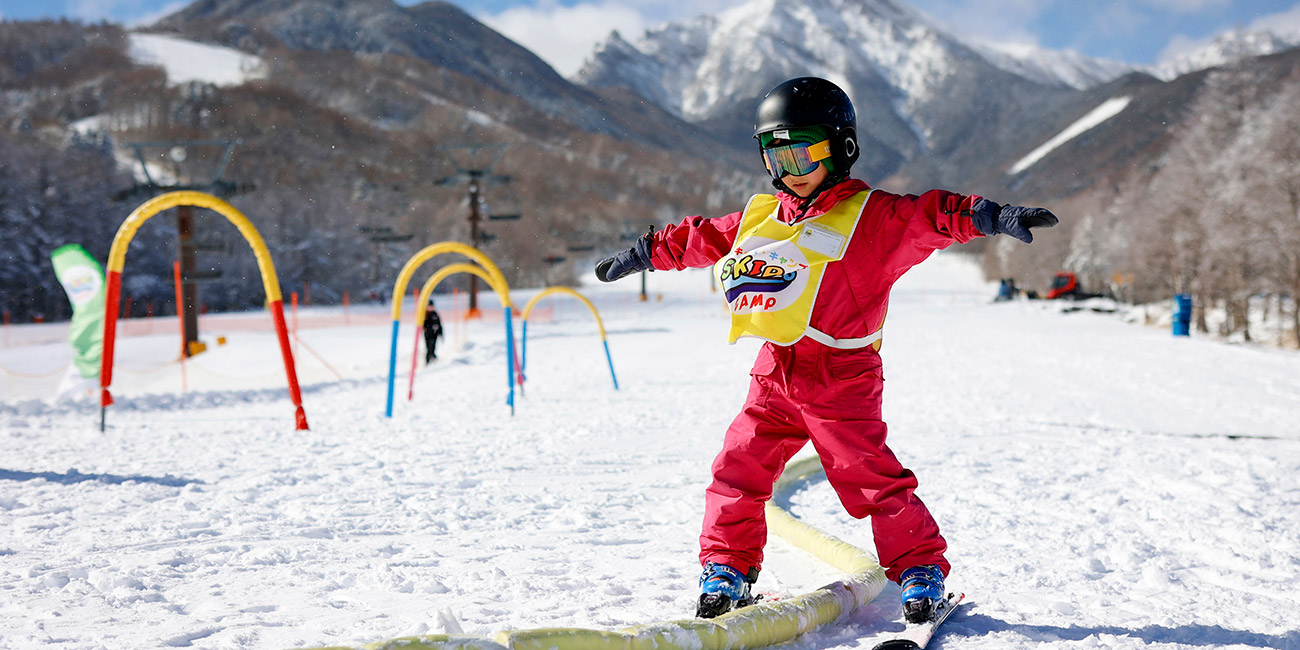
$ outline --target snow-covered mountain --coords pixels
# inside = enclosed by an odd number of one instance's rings
[[[1219,35],[1208,45],[1179,56],[1150,68],[1152,74],[1161,79],[1170,80],[1187,73],[1218,66],[1252,57],[1268,55],[1300,47],[1300,32],[1277,32],[1269,30],[1254,30],[1232,29]]]
[[[686,119],[743,144],[759,97],[782,80],[803,75],[823,76],[841,85],[856,100],[866,173],[877,178],[894,173],[911,160],[932,153],[937,167],[966,165],[959,150],[970,135],[1033,119],[1051,99],[1073,92],[1083,78],[1092,79],[1101,72],[1081,60],[1031,69],[1004,54],[991,59],[941,30],[912,9],[894,0],[807,0],[796,4],[774,0],[753,0],[722,13],[654,28],[631,42],[616,33],[594,51],[574,80],[593,88],[625,87]],[[940,180],[947,175],[940,169],[925,176]]]
[[[614,33],[595,49],[573,80],[594,89],[624,88],[728,141],[746,145],[758,99],[775,84],[794,76],[815,75],[836,81],[854,98],[864,155],[857,168],[864,177],[879,179],[897,175],[907,183],[934,186],[966,182],[981,175],[994,159],[1012,165],[1086,113],[1116,96],[1129,83],[1145,84],[1233,61],[1286,50],[1300,44],[1300,34],[1231,30],[1207,47],[1155,68],[1028,46],[992,45],[955,36],[900,0],[805,0],[796,4],[774,0],[751,0],[722,13],[658,26],[635,38]],[[1164,121],[1130,127],[1159,132]]]
[[[1086,56],[1071,50],[1053,50],[1026,44],[987,44],[983,46],[972,46],[988,61],[1004,70],[1048,85],[1062,83],[1081,90],[1101,84],[1138,70],[1137,66],[1123,62]]]
[[[871,66],[894,87],[903,106],[929,95],[955,67],[952,59],[974,57],[1004,71],[1042,85],[1089,89],[1133,72],[1145,72],[1163,80],[1250,57],[1272,54],[1300,46],[1300,32],[1234,29],[1222,33],[1208,45],[1156,65],[1146,66],[1087,56],[1071,50],[1053,50],[1030,45],[974,42],[949,33],[920,13],[892,0],[811,0],[795,6],[775,0],[753,0],[716,16],[704,15],[688,21],[661,25],[630,41],[615,31],[596,48],[574,80],[595,87],[622,85],[693,122],[707,119],[718,113],[721,107],[769,87],[752,81],[756,73],[794,69],[820,70],[827,78],[852,77],[854,67]]]
[[[669,23],[650,30],[631,43],[616,34],[596,49],[574,78],[582,84],[600,87],[622,84],[695,122],[726,112],[730,105],[765,92],[777,81],[801,74],[818,74],[851,86],[865,78],[886,83],[902,109],[928,98],[959,66],[957,60],[979,60],[967,47],[935,28],[907,7],[891,0],[810,0],[796,4],[773,0],[754,0],[714,16],[702,16],[684,23]]]
[[[400,56],[423,60],[462,79],[452,85],[466,85],[466,81],[521,100],[546,117],[565,121],[587,131],[662,145],[669,139],[658,134],[694,131],[687,125],[656,110],[630,118],[627,112],[563,78],[535,54],[484,25],[454,4],[437,0],[406,6],[387,0],[197,0],[151,25],[149,31],[222,46],[263,56],[280,47],[299,52],[348,52],[371,57]],[[692,134],[707,140],[707,134]]]

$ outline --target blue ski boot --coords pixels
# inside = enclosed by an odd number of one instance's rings
[[[921,623],[933,618],[937,605],[944,599],[944,576],[938,565],[925,565],[907,569],[901,574],[902,602],[905,619],[908,623]]]
[[[710,562],[705,567],[700,579],[701,594],[696,614],[697,618],[714,618],[731,610],[752,604],[754,600],[750,594],[750,581],[746,575],[727,565]]]

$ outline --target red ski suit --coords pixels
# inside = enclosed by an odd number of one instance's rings
[[[912,472],[903,467],[886,444],[887,425],[882,421],[882,379],[879,343],[856,349],[836,349],[805,337],[786,347],[765,341],[751,371],[751,385],[745,406],[727,430],[722,449],[712,466],[713,482],[707,490],[700,562],[718,562],[754,575],[761,566],[767,533],[763,507],[787,461],[810,440],[822,460],[829,481],[848,513],[855,518],[870,517],[877,555],[889,579],[897,581],[903,569],[937,563],[947,575],[946,543],[926,506],[913,494],[918,482]],[[890,288],[905,271],[926,259],[933,251],[980,236],[968,214],[977,197],[936,190],[917,196],[901,196],[878,190],[871,194],[841,260],[827,264],[808,325],[839,340],[865,337],[883,326]],[[661,270],[708,267],[726,255],[733,245],[744,213],[738,212],[717,218],[690,217],[655,234],[651,251],[654,268]],[[869,187],[863,182],[851,178],[820,194],[802,217],[798,214],[802,199],[781,191],[777,218],[788,224],[824,214],[839,202]]]

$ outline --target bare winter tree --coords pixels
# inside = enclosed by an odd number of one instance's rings
[[[1257,109],[1258,125],[1244,141],[1243,149],[1249,150],[1251,155],[1243,156],[1243,181],[1241,185],[1247,212],[1258,235],[1254,246],[1266,265],[1263,275],[1268,290],[1281,296],[1290,296],[1291,316],[1289,326],[1295,345],[1300,348],[1300,262],[1300,117],[1294,109],[1300,99],[1300,79],[1281,86],[1276,94]]]

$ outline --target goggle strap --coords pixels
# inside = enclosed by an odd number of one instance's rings
[[[824,141],[810,145],[809,144],[808,150],[812,161],[819,161],[831,157],[830,140],[824,140]]]

